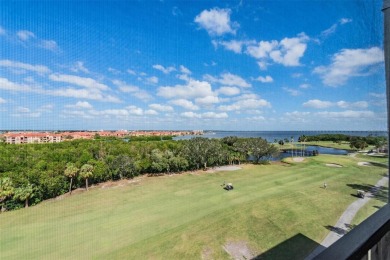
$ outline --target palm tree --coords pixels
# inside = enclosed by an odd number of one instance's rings
[[[294,155],[294,138],[292,135],[291,137],[292,151],[292,158]]]
[[[29,207],[29,202],[28,204],[29,199],[33,197],[35,190],[33,186],[34,185],[29,184],[26,186],[20,187],[15,189],[14,199],[15,198],[25,202],[25,208]]]
[[[88,192],[88,180],[91,176],[92,178],[93,172],[93,166],[89,164],[85,164],[81,167],[80,172],[80,176],[84,179],[85,179],[86,185],[86,189]]]
[[[70,183],[69,190],[70,196],[72,191],[72,186],[73,178],[76,177],[77,174],[79,170],[73,163],[68,163],[64,172],[64,175],[69,178],[70,178]]]
[[[1,209],[1,213],[3,210],[3,206],[4,202],[7,198],[12,196],[14,193],[14,189],[12,181],[9,177],[5,177],[5,178],[0,179],[0,197]]]

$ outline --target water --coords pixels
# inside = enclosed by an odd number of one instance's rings
[[[346,155],[350,152],[349,151],[341,149],[330,148],[326,147],[314,146],[305,146],[306,154],[308,153],[309,155],[310,156],[314,150],[317,150],[319,154],[323,154],[340,155]],[[293,154],[292,156],[292,151],[290,150],[284,153],[283,152],[277,157],[273,159],[275,160],[280,160],[284,158],[291,157],[291,156],[298,157],[302,156],[302,150],[298,148],[299,149],[294,150]]]
[[[229,136],[235,136],[244,138],[255,137],[260,137],[270,142],[274,142],[274,140],[283,140],[286,138],[291,141],[291,136],[294,140],[294,142],[298,141],[298,138],[303,135],[308,136],[323,134],[341,134],[353,136],[363,136],[365,137],[370,135],[375,136],[387,136],[387,131],[205,131],[201,137],[210,138],[221,138]],[[173,140],[183,140],[190,139],[194,137],[200,137],[198,136],[193,136],[182,136],[174,137]]]

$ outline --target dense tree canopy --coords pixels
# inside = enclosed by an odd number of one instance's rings
[[[230,164],[237,164],[250,160],[257,163],[277,155],[278,149],[272,144],[261,138],[249,138],[227,137],[220,139],[210,139],[199,137],[181,141],[148,139],[142,140],[124,140],[116,138],[104,138],[100,137],[95,140],[71,140],[59,143],[41,144],[9,145],[0,142],[0,204],[10,209],[36,204],[43,200],[58,196],[74,189],[110,180],[117,180],[123,178],[131,178],[144,174],[156,174],[177,173],[185,171]],[[356,138],[368,144],[379,147],[386,143],[386,139],[379,139],[375,137]],[[319,138],[334,140],[353,140],[349,137],[339,136],[323,136]],[[305,141],[314,140],[309,136],[305,136]]]

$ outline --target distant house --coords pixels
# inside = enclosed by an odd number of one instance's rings
[[[17,144],[36,143],[52,143],[61,142],[62,138],[61,139],[61,135],[52,133],[38,133],[31,132],[33,133],[8,133],[4,134],[6,144]]]

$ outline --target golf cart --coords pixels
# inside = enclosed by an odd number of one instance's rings
[[[224,187],[222,188],[228,191],[233,189],[233,187],[232,183],[225,183],[225,182],[220,186]]]
[[[360,198],[364,199],[365,195],[365,192],[362,190],[357,190],[357,196]]]

